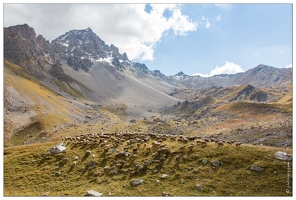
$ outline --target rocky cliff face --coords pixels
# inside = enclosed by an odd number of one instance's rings
[[[22,25],[19,25],[7,28],[4,28],[4,58],[13,62],[23,68],[28,72],[36,76],[42,76],[41,72],[44,68],[45,65],[50,64],[50,65],[55,63],[56,59],[52,51],[51,45],[40,35],[36,38],[36,34],[33,28],[30,27],[26,24]]]

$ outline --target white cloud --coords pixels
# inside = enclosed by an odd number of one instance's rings
[[[212,25],[208,22],[207,21],[205,26],[207,29]]]
[[[229,9],[233,6],[231,4],[227,4],[223,3],[225,4],[214,4],[215,6],[221,9]]]
[[[216,16],[216,21],[220,21],[221,19],[221,15],[220,14]]]
[[[292,64],[293,63],[289,64],[285,67],[288,68],[292,68],[293,67]]]
[[[109,45],[113,44],[118,47],[121,53],[127,52],[129,59],[154,60],[154,50],[156,45],[161,39],[164,34],[170,33],[176,35],[185,35],[192,31],[196,31],[198,24],[192,21],[188,16],[183,14],[179,5],[173,4],[151,4],[152,9],[148,14],[145,10],[145,4],[4,4],[4,27],[25,23],[34,28],[37,34],[42,34],[47,40],[52,40],[70,30],[77,29],[84,29],[89,27],[103,40]],[[165,11],[168,15],[164,16]]]
[[[216,66],[216,68],[211,70],[210,74],[206,74],[198,73],[193,74],[193,76],[199,75],[200,76],[205,77],[209,77],[220,74],[234,74],[242,72],[244,72],[244,71],[241,67],[241,66],[236,64],[232,62],[226,61],[226,63],[222,66]]]

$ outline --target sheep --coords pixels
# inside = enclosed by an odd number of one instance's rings
[[[136,172],[135,170],[130,172],[130,177],[134,176]]]
[[[203,141],[201,142],[202,146],[206,146],[207,144],[207,142],[205,141]]]
[[[109,172],[115,168],[110,166],[105,166],[104,168],[104,172],[108,173]]]
[[[204,138],[204,142],[210,142],[210,140],[206,138],[205,140]]]
[[[160,147],[161,148],[165,147],[167,145],[165,144],[161,144]]]
[[[224,143],[222,141],[218,141],[217,143],[219,148],[219,146],[224,146]]]
[[[92,154],[92,161],[95,157],[95,154]]]
[[[76,167],[77,161],[75,161],[77,160],[73,161],[73,166]]]
[[[159,154],[157,152],[156,152],[151,155],[155,157]]]
[[[137,148],[133,148],[133,153],[136,153],[138,149]]]
[[[185,146],[186,145],[182,146],[178,149],[183,150],[185,149]]]
[[[159,160],[162,164],[166,158],[164,157],[160,157]]]
[[[179,156],[176,156],[175,160],[178,162],[179,160],[180,162],[181,155],[177,155]]]
[[[62,164],[65,164],[69,162],[69,159],[66,157],[62,159],[64,160],[61,161]]]
[[[235,146],[239,146],[243,143],[239,142],[235,144],[237,145]]]
[[[148,146],[146,149],[146,151],[151,151],[151,146]]]
[[[194,144],[192,144],[188,146],[189,151],[192,151],[193,147],[194,149]]]

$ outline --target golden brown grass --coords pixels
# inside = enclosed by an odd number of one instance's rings
[[[171,195],[182,196],[291,196],[291,193],[287,194],[286,190],[288,167],[287,162],[276,160],[274,154],[280,150],[291,153],[291,149],[282,149],[260,146],[255,146],[243,145],[239,147],[232,145],[227,145],[220,147],[213,143],[209,143],[205,148],[197,144],[192,151],[185,150],[180,152],[179,148],[183,144],[167,140],[163,142],[171,149],[177,152],[173,155],[168,156],[163,165],[156,164],[156,163],[149,165],[149,169],[145,172],[136,175],[132,177],[121,172],[117,175],[111,172],[108,174],[103,172],[103,167],[110,164],[115,158],[116,151],[110,155],[104,155],[102,147],[96,146],[75,146],[68,141],[67,146],[67,154],[53,155],[43,159],[43,154],[51,147],[59,143],[49,143],[19,146],[4,149],[4,196],[40,196],[44,194],[51,196],[84,196],[87,190],[95,190],[103,193],[104,196],[161,196],[162,192],[166,192]],[[138,157],[134,159],[130,157],[121,157],[125,162],[123,169],[134,169],[136,161],[143,164],[144,160],[151,160],[153,151],[149,153],[145,151],[138,153]],[[96,156],[94,160],[97,164],[97,168],[93,170],[88,170],[87,166],[92,158],[84,156],[85,150],[91,150]],[[142,179],[145,181],[142,185],[136,186],[131,186],[130,181],[134,179]],[[250,165],[256,165],[264,167],[264,171],[260,172],[250,171]],[[217,168],[213,168],[210,162],[215,159],[223,163]],[[182,159],[179,163],[175,161],[175,157],[180,154],[187,156],[187,160]],[[64,156],[68,157],[71,162],[64,165],[60,163]],[[79,156],[76,168],[72,163],[74,156]],[[203,191],[199,191],[195,188],[196,182],[203,187]],[[115,150],[120,150],[127,144],[123,143],[118,146]],[[161,176],[164,172],[170,176],[166,179],[162,179]],[[208,162],[204,165],[200,164],[204,157]],[[100,176],[94,176],[94,172],[101,172]],[[60,176],[54,175],[59,171],[63,174]],[[160,185],[156,185],[156,180],[160,180]],[[292,162],[288,165],[292,170]],[[148,145],[151,145],[152,141],[151,139]],[[156,169],[157,173],[152,172]],[[183,179],[184,183],[179,182]]]

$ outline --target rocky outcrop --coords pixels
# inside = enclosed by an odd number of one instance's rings
[[[49,64],[50,65],[55,63],[55,57],[52,51],[51,46],[48,41],[46,41],[41,35],[36,38],[36,34],[33,28],[28,26],[27,24],[23,24],[25,25],[20,25],[4,28],[4,58],[18,65],[23,68],[28,72],[36,77],[42,77],[42,71],[44,70],[44,66]]]

